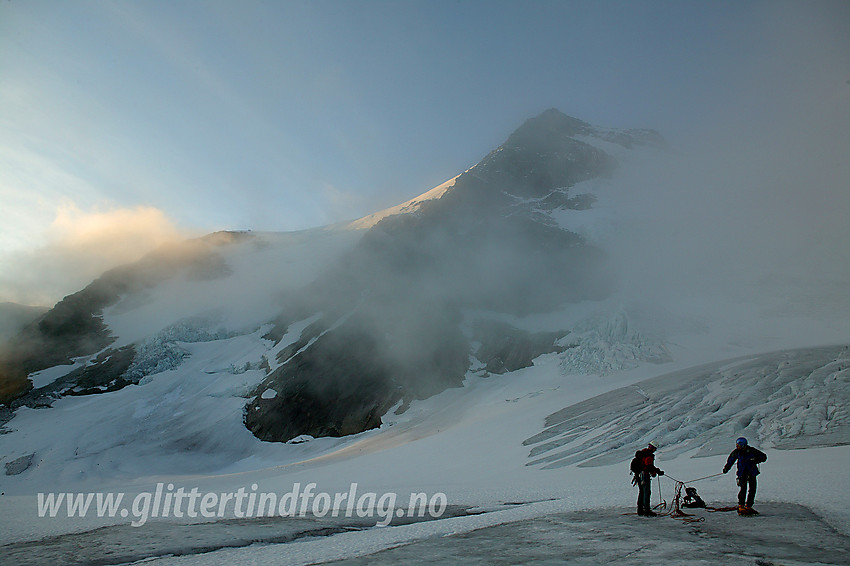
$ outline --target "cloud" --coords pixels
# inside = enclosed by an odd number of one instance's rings
[[[46,230],[43,237],[47,243],[34,249],[6,252],[0,260],[4,266],[0,279],[0,300],[29,304],[51,305],[66,295],[80,290],[106,270],[121,264],[135,261],[151,250],[170,241],[186,237],[161,210],[147,206],[84,211],[70,200],[61,204],[56,211],[54,220]]]
[[[809,6],[770,10],[753,30],[753,48],[731,61],[720,82],[701,96],[710,113],[694,104],[673,139],[675,151],[631,179],[620,203],[625,213],[614,253],[625,274],[624,286],[636,297],[669,306],[677,298],[676,309],[698,308],[702,298],[714,319],[730,319],[756,305],[767,305],[764,311],[820,318],[850,315],[850,300],[846,291],[850,283],[850,162],[846,158],[850,144],[850,86],[847,82],[849,42],[839,22],[846,21],[848,8],[825,4],[812,11]]]
[[[845,155],[850,143],[850,120],[845,99],[826,97],[795,112],[769,97],[762,98],[762,115],[719,124],[716,131],[647,166],[646,170],[628,180],[628,191],[619,203],[624,212],[614,254],[625,275],[624,287],[635,297],[680,309],[699,308],[703,299],[714,317],[732,319],[743,306],[764,305],[769,311],[823,317],[850,313],[846,290],[850,284],[850,193],[847,189],[850,171]]]

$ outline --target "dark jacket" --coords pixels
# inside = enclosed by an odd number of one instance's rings
[[[756,476],[760,473],[757,464],[767,461],[767,456],[759,450],[750,446],[739,449],[739,447],[732,451],[723,470],[725,474],[737,460],[737,477],[752,477]]]
[[[644,449],[636,452],[636,457],[640,458],[641,462],[641,471],[646,471],[653,477],[659,475],[663,475],[663,472],[654,465],[654,454],[652,450],[648,449]]]

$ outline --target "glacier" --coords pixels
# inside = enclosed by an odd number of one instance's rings
[[[491,563],[498,552],[509,562],[552,561],[644,563],[648,551],[659,564],[674,564],[698,552],[714,563],[845,563],[850,533],[848,380],[850,324],[846,308],[791,308],[780,294],[722,298],[711,289],[678,294],[640,284],[642,264],[620,281],[601,260],[627,261],[615,247],[646,209],[633,206],[653,177],[647,171],[667,163],[651,130],[604,130],[551,111],[531,125],[544,126],[540,140],[527,128],[462,175],[404,204],[351,223],[288,234],[258,233],[219,234],[188,246],[171,269],[155,268],[159,258],[108,276],[77,300],[90,307],[110,344],[94,341],[86,354],[68,357],[27,374],[35,385],[26,403],[0,410],[0,552],[10,564],[66,563],[247,564],[384,563],[454,561]],[[129,526],[133,516],[36,516],[38,493],[122,492],[129,500],[162,484],[208,493],[255,491],[283,494],[309,482],[325,493],[345,492],[352,483],[375,493],[444,493],[449,504],[443,517],[390,522],[328,517],[151,517],[142,527]],[[741,433],[770,455],[760,478],[757,506],[764,513],[747,525],[750,545],[736,540],[742,518],[717,512],[692,525],[661,516],[651,523],[630,515],[635,497],[626,466],[632,452],[651,439],[661,442],[657,463],[674,478],[715,476]],[[350,360],[347,349],[367,334],[373,351],[388,354],[374,367],[367,354],[358,369],[387,371],[390,393],[364,410],[375,427],[337,436],[298,431],[264,442],[247,427],[251,412],[273,411],[292,391],[331,384],[319,372],[297,371],[321,359]],[[124,386],[75,389],[63,381],[74,370],[97,371],[124,359]],[[733,502],[737,489],[730,475],[697,482],[701,497],[721,507]],[[353,382],[352,400],[331,397],[328,406],[357,406],[365,383]],[[417,385],[420,374],[447,368],[449,378]],[[554,263],[523,245],[528,241],[554,249]],[[512,262],[492,267],[492,256],[503,243]],[[669,499],[674,483],[663,477],[653,497]],[[550,132],[551,122],[572,132],[566,139]],[[562,155],[581,156],[587,165],[577,169]],[[536,145],[553,135],[557,153]],[[410,267],[406,278],[389,280],[395,270]],[[448,264],[433,259],[446,252]]]

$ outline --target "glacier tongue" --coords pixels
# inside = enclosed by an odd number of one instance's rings
[[[755,445],[768,448],[791,449],[850,444],[850,348],[839,346],[775,352],[742,359],[713,363],[656,377],[631,386],[620,388],[563,409],[546,417],[544,430],[523,442],[531,447],[529,465],[558,468],[570,465],[599,466],[628,460],[636,447],[655,439],[663,445],[666,458],[693,452],[696,457],[724,455],[730,451],[732,439],[744,435]]]

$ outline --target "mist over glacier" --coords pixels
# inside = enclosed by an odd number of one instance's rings
[[[184,0],[177,2],[0,2],[0,562],[22,566],[144,563],[158,566],[279,564],[584,563],[846,564],[850,546],[850,156],[850,4],[843,0],[716,2],[489,2],[251,2]],[[739,435],[764,452],[753,518],[736,516],[736,473],[721,471]],[[663,475],[651,482],[655,517],[637,517],[628,460],[651,440]],[[696,488],[711,510],[679,508],[683,488]]]
[[[113,270],[73,295],[15,338],[4,360],[4,396],[18,404],[50,403],[55,396],[115,391],[167,369],[176,370],[187,354],[172,328],[188,327],[196,340],[252,333],[266,323],[270,350],[257,361],[268,373],[246,407],[245,424],[262,440],[286,441],[299,436],[341,436],[380,426],[386,411],[461,385],[472,368],[501,372],[527,367],[540,354],[563,353],[566,368],[603,374],[628,368],[634,361],[669,361],[665,343],[675,333],[726,332],[743,342],[771,337],[777,348],[802,331],[811,346],[829,341],[849,305],[841,289],[847,280],[846,224],[840,221],[845,193],[834,190],[833,152],[788,163],[775,157],[811,145],[804,130],[797,139],[784,135],[767,147],[762,140],[721,140],[711,135],[696,145],[672,147],[654,130],[600,128],[551,109],[527,121],[474,167],[410,202],[358,221],[294,233],[223,233],[162,248],[139,262]],[[800,220],[815,211],[818,229]],[[807,179],[806,191],[798,190],[800,179]]]
[[[755,197],[750,167],[717,169],[731,158],[671,148],[656,131],[600,128],[551,109],[529,120],[478,164],[434,191],[371,218],[296,233],[224,232],[162,248],[139,261],[109,271],[22,330],[3,360],[29,387],[3,407],[3,488],[16,496],[2,502],[19,510],[49,480],[70,490],[103,486],[142,491],[159,477],[217,490],[246,479],[282,494],[305,475],[327,489],[345,490],[345,480],[404,493],[426,484],[448,492],[454,516],[391,534],[413,542],[443,531],[449,523],[487,537],[483,527],[515,521],[536,525],[589,506],[620,514],[619,499],[633,497],[615,486],[633,444],[662,438],[669,459],[693,476],[726,448],[722,437],[746,432],[794,471],[816,445],[825,460],[846,458],[847,348],[802,348],[850,341],[843,265],[833,265],[845,227],[837,218],[829,174],[807,173],[824,227],[815,239],[794,213],[804,199],[773,201]],[[134,556],[168,563],[174,550],[203,562],[190,539],[216,538],[209,561],[240,547],[244,536],[283,544],[241,555],[248,560],[304,550],[301,531],[270,536],[258,522],[238,523],[245,534],[222,535],[226,521],[187,528],[185,537],[168,537],[165,546],[125,541],[115,517],[85,524],[108,527],[96,535]],[[342,558],[388,547],[372,543],[371,526],[308,521],[298,527],[328,535],[360,528],[353,552],[309,550],[309,556]],[[820,494],[807,502],[838,526],[850,524],[836,502]],[[26,523],[46,536],[75,526],[71,517],[55,523]],[[64,551],[62,536],[38,548],[46,557]],[[17,530],[7,536],[11,553],[29,536]],[[767,479],[767,490],[788,489],[788,481]],[[807,495],[789,488],[786,501],[803,502]],[[816,523],[795,507],[792,515],[814,529]],[[725,491],[714,484],[702,493],[720,499]],[[799,261],[788,246],[813,250]],[[743,221],[770,212],[776,220]],[[573,481],[589,487],[577,498]],[[569,483],[551,472],[568,469]],[[635,427],[637,414],[653,421]]]

